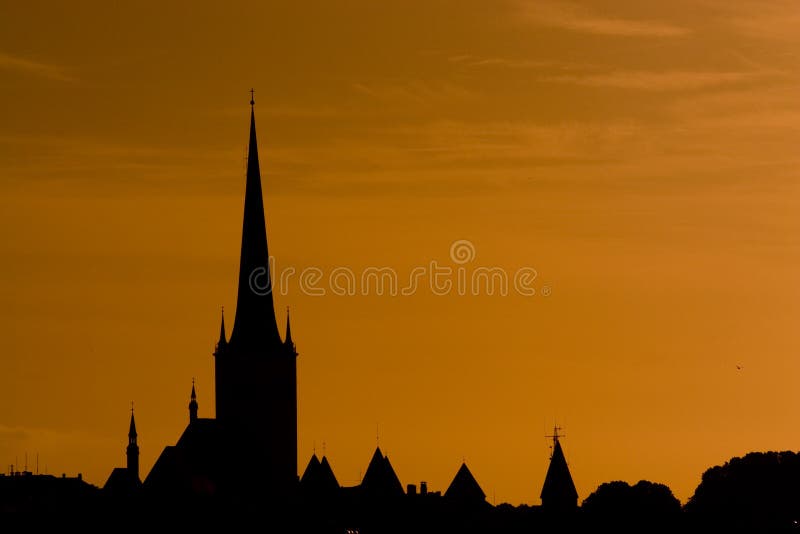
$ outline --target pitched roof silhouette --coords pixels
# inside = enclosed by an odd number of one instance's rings
[[[396,496],[404,494],[403,488],[387,456],[383,455],[379,447],[377,446],[361,483],[361,488],[368,494],[379,496]]]
[[[317,475],[320,466],[320,462],[318,458],[314,452],[300,480],[301,485],[305,485],[309,484],[314,480]]]
[[[339,488],[339,484],[328,461],[326,456],[323,456],[321,461],[319,470],[320,474],[320,478],[325,488]]]
[[[128,495],[139,488],[141,484],[140,480],[126,467],[118,467],[113,469],[103,488],[103,491],[115,495]]]
[[[334,474],[326,457],[324,455],[321,462],[315,454],[313,454],[300,480],[301,489],[308,494],[332,493],[339,489],[339,484]]]
[[[567,464],[558,436],[554,436],[554,447],[550,462],[541,494],[542,503],[543,507],[552,508],[572,508],[577,506],[578,495]]]
[[[461,501],[478,501],[480,502],[485,501],[485,494],[464,461],[461,465],[454,478],[446,491],[443,497]]]
[[[232,449],[233,444],[226,440],[217,420],[198,418],[189,424],[175,445],[165,447],[143,483],[146,490],[178,496],[216,493],[221,487],[229,487],[240,482],[237,477],[239,471],[233,471],[224,463],[225,459],[234,457],[238,451]]]

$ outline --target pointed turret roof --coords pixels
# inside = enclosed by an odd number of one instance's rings
[[[485,501],[485,494],[464,461],[460,467],[444,495],[447,498],[462,501]]]
[[[328,461],[326,456],[323,456],[320,463],[320,467],[319,471],[321,483],[325,488],[339,488],[339,484]]]
[[[320,462],[316,454],[314,453],[311,458],[300,480],[301,485],[307,485],[312,483],[317,477],[319,470],[320,466]]]
[[[360,486],[369,493],[375,495],[387,496],[404,495],[403,488],[387,456],[383,455],[379,447],[377,447],[369,464]]]
[[[251,99],[251,115],[242,236],[236,314],[229,344],[233,350],[258,351],[269,350],[281,345],[273,304],[271,277],[259,163],[257,145],[254,111],[254,100]]]
[[[196,393],[195,386],[195,382],[193,378],[192,382],[192,386],[191,393],[190,397],[191,401],[196,401],[197,398]]]
[[[319,495],[325,493],[330,494],[340,487],[326,457],[324,455],[321,461],[313,454],[300,480],[300,487],[309,495]]]
[[[577,506],[578,495],[561,446],[557,432],[553,435],[554,442],[553,451],[541,493],[542,505],[548,508],[553,508],[564,509],[573,508]]]

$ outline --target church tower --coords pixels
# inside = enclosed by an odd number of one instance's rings
[[[129,432],[128,436],[129,442],[126,450],[127,460],[127,469],[131,477],[138,483],[139,479],[139,448],[137,442],[137,435],[133,410],[131,407],[131,414]]]
[[[238,452],[247,458],[248,468],[267,494],[274,496],[285,496],[294,491],[297,484],[297,416],[296,351],[290,338],[284,342],[279,333],[273,301],[271,278],[254,115],[254,101],[251,96],[250,127],[236,313],[230,339],[226,340],[224,318],[215,352],[216,417],[219,423],[241,448]]]

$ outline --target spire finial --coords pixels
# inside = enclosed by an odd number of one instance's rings
[[[251,94],[250,106],[254,106],[254,90],[255,89],[251,88],[250,92]]]
[[[130,409],[132,416],[134,412],[134,401],[131,401],[131,409]]]

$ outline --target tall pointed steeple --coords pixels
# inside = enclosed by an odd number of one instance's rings
[[[251,458],[250,478],[260,481],[261,494],[280,499],[290,495],[297,487],[297,388],[296,355],[293,344],[286,346],[279,334],[271,289],[271,277],[255,125],[254,102],[251,98],[250,131],[236,314],[231,334],[226,343],[223,324],[215,353],[215,417],[238,445],[237,452]]]
[[[268,350],[281,345],[273,304],[272,287],[259,163],[254,112],[254,100],[251,95],[251,114],[242,236],[236,314],[229,344],[234,347],[245,347],[249,350]]]
[[[127,462],[127,469],[131,476],[138,482],[139,480],[139,448],[137,442],[138,437],[135,424],[133,404],[131,405],[131,414],[128,438],[130,439],[126,450]]]

